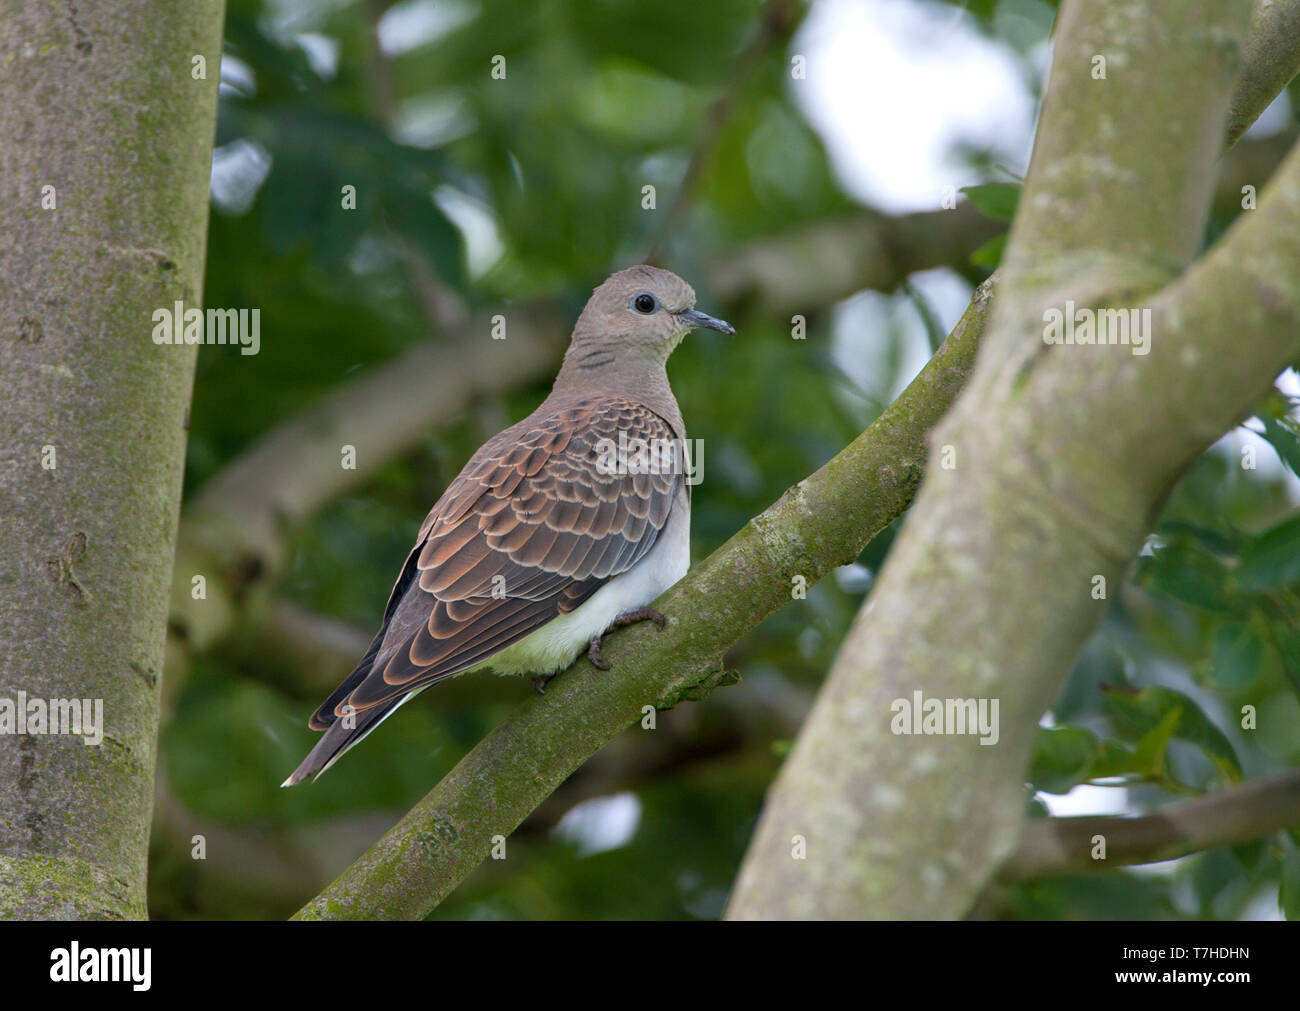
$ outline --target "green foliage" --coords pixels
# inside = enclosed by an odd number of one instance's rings
[[[1296,525],[1281,478],[1261,479],[1259,470],[1242,469],[1235,453],[1214,449],[1197,462],[1179,484],[1155,526],[1148,551],[1137,561],[1100,630],[1083,654],[1053,711],[1057,724],[1040,732],[1029,775],[1036,788],[1058,795],[1080,784],[1143,786],[1144,795],[1159,801],[1153,787],[1173,800],[1292,766],[1300,757],[1300,676],[1300,574],[1296,569]],[[1237,850],[1208,853],[1180,860],[1164,880],[1170,896],[1192,894],[1196,901],[1179,914],[1219,919],[1240,915],[1251,901],[1282,885],[1280,904],[1289,917],[1295,914],[1289,837],[1272,846],[1261,844],[1249,862]],[[1021,901],[1067,887],[1066,883],[1042,882],[1020,887]]]
[[[1009,222],[1014,219],[1019,197],[1020,187],[1019,183],[990,183],[963,187],[960,189],[982,213],[998,221]]]
[[[961,191],[985,215],[997,221],[1009,223],[1014,219],[1020,193],[1021,183],[991,183],[962,187]],[[976,249],[970,256],[971,263],[992,272],[1000,264],[1007,236],[1003,233],[995,236]]]

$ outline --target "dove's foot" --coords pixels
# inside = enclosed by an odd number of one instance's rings
[[[665,627],[667,618],[660,612],[650,607],[644,607],[637,610],[625,613],[616,617],[611,627],[621,627],[647,620],[653,621],[657,628],[661,630]]]
[[[645,607],[634,611],[624,613],[615,618],[610,627],[614,628],[626,626],[648,620],[652,621],[659,630],[665,626],[667,619],[663,614],[652,608]],[[608,670],[612,667],[604,658],[601,651],[602,636],[597,635],[590,640],[587,655],[592,664],[599,669]]]
[[[611,669],[611,665],[605,661],[601,652],[601,636],[597,635],[592,637],[589,643],[587,654],[588,658],[593,665],[601,670],[607,670]]]

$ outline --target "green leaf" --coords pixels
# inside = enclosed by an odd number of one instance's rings
[[[1200,748],[1228,780],[1235,782],[1242,778],[1240,763],[1231,742],[1209,719],[1193,700],[1171,689],[1155,686],[1134,692],[1127,689],[1107,689],[1105,694],[1109,711],[1118,728],[1139,740],[1139,752],[1145,747],[1150,751],[1159,743],[1159,735],[1146,737],[1154,731],[1164,732],[1163,725],[1173,711],[1178,711],[1171,736],[1193,744]]]
[[[1228,692],[1239,691],[1249,686],[1259,674],[1263,661],[1264,644],[1250,626],[1235,622],[1223,622],[1214,633],[1211,657],[1210,681],[1217,690]]]
[[[1293,921],[1300,920],[1300,848],[1284,832],[1281,836],[1282,855],[1279,894],[1279,907],[1288,920]]]
[[[1172,543],[1141,559],[1138,574],[1139,583],[1150,590],[1161,593],[1190,606],[1221,615],[1234,615],[1239,611],[1231,597],[1228,585],[1229,571],[1219,560],[1186,541]]]
[[[1265,415],[1261,417],[1264,427],[1263,437],[1267,440],[1277,453],[1282,462],[1295,474],[1300,475],[1300,435],[1297,431],[1297,422],[1289,417],[1276,418]]]
[[[932,355],[946,339],[949,330],[941,321],[933,306],[923,293],[917,289],[905,279],[902,283],[901,288],[916,310],[925,328]]]
[[[971,253],[969,259],[972,264],[994,270],[999,266],[1004,250],[1007,237],[1005,233],[993,237]]]
[[[1139,771],[1136,752],[1129,749],[1120,742],[1112,739],[1102,741],[1098,754],[1094,760],[1091,771],[1091,778],[1095,780],[1118,777],[1132,774]]]
[[[987,216],[996,220],[1010,222],[1015,215],[1021,185],[1017,183],[988,183],[960,188],[961,190],[974,205]]]
[[[1202,919],[1223,920],[1237,919],[1252,890],[1246,888],[1245,869],[1231,848],[1209,850],[1200,855],[1191,870],[1190,880],[1192,892],[1196,899],[1199,915]]]
[[[1157,531],[1166,541],[1183,540],[1191,540],[1212,554],[1224,557],[1235,557],[1239,551],[1239,539],[1234,534],[1221,532],[1201,525],[1179,520],[1162,521],[1158,526]]]
[[[1094,760],[1099,751],[1099,741],[1095,734],[1085,729],[1071,726],[1041,728],[1036,738],[1030,769],[1030,780],[1039,791],[1055,794],[1064,794],[1089,778]]]
[[[1135,754],[1135,764],[1138,770],[1155,779],[1165,779],[1166,755],[1169,743],[1173,738],[1183,716],[1182,706],[1173,706],[1165,713],[1158,723],[1140,737]]]
[[[1247,589],[1266,590],[1300,582],[1300,513],[1296,513],[1248,542],[1242,552],[1236,575],[1238,583]]]
[[[1275,650],[1280,659],[1282,669],[1296,694],[1300,698],[1300,625],[1280,601],[1265,599],[1264,606],[1273,614],[1266,626],[1266,631]]]

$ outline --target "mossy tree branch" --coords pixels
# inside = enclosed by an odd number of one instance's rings
[[[1243,50],[1241,71],[1229,106],[1227,142],[1231,146],[1245,133],[1265,109],[1300,71],[1300,0],[1257,0]]]

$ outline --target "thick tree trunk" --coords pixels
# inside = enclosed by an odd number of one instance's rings
[[[1250,411],[1300,347],[1300,150],[1287,157],[1255,210],[1242,215],[1214,249],[1177,279],[1201,240],[1233,78],[1242,53],[1269,51],[1243,42],[1250,8],[1245,2],[1072,0],[1062,6],[1051,78],[1032,162],[1004,259],[996,307],[969,387],[934,434],[932,448],[951,446],[952,468],[930,466],[918,499],[769,798],[727,912],[733,918],[960,918],[1017,845],[1023,823],[1025,772],[1038,723],[1107,605],[1093,594],[1100,576],[1113,588],[1140,545],[1155,512],[1182,469]],[[1147,354],[1122,345],[1047,345],[1044,314],[1069,300],[1084,307],[1149,307]],[[998,699],[1001,735],[987,747],[975,736],[895,736],[893,699]],[[1098,54],[1109,62],[1104,80],[1089,73]]]
[[[200,306],[224,4],[220,0],[168,3],[127,0],[104,4],[70,2],[8,5],[0,25],[0,483],[0,591],[5,617],[0,644],[0,722],[6,701],[76,699],[102,702],[102,744],[89,747],[80,735],[27,733],[0,735],[0,918],[143,918],[163,650],[195,347],[155,345],[152,312],[182,299],[187,307]]]

